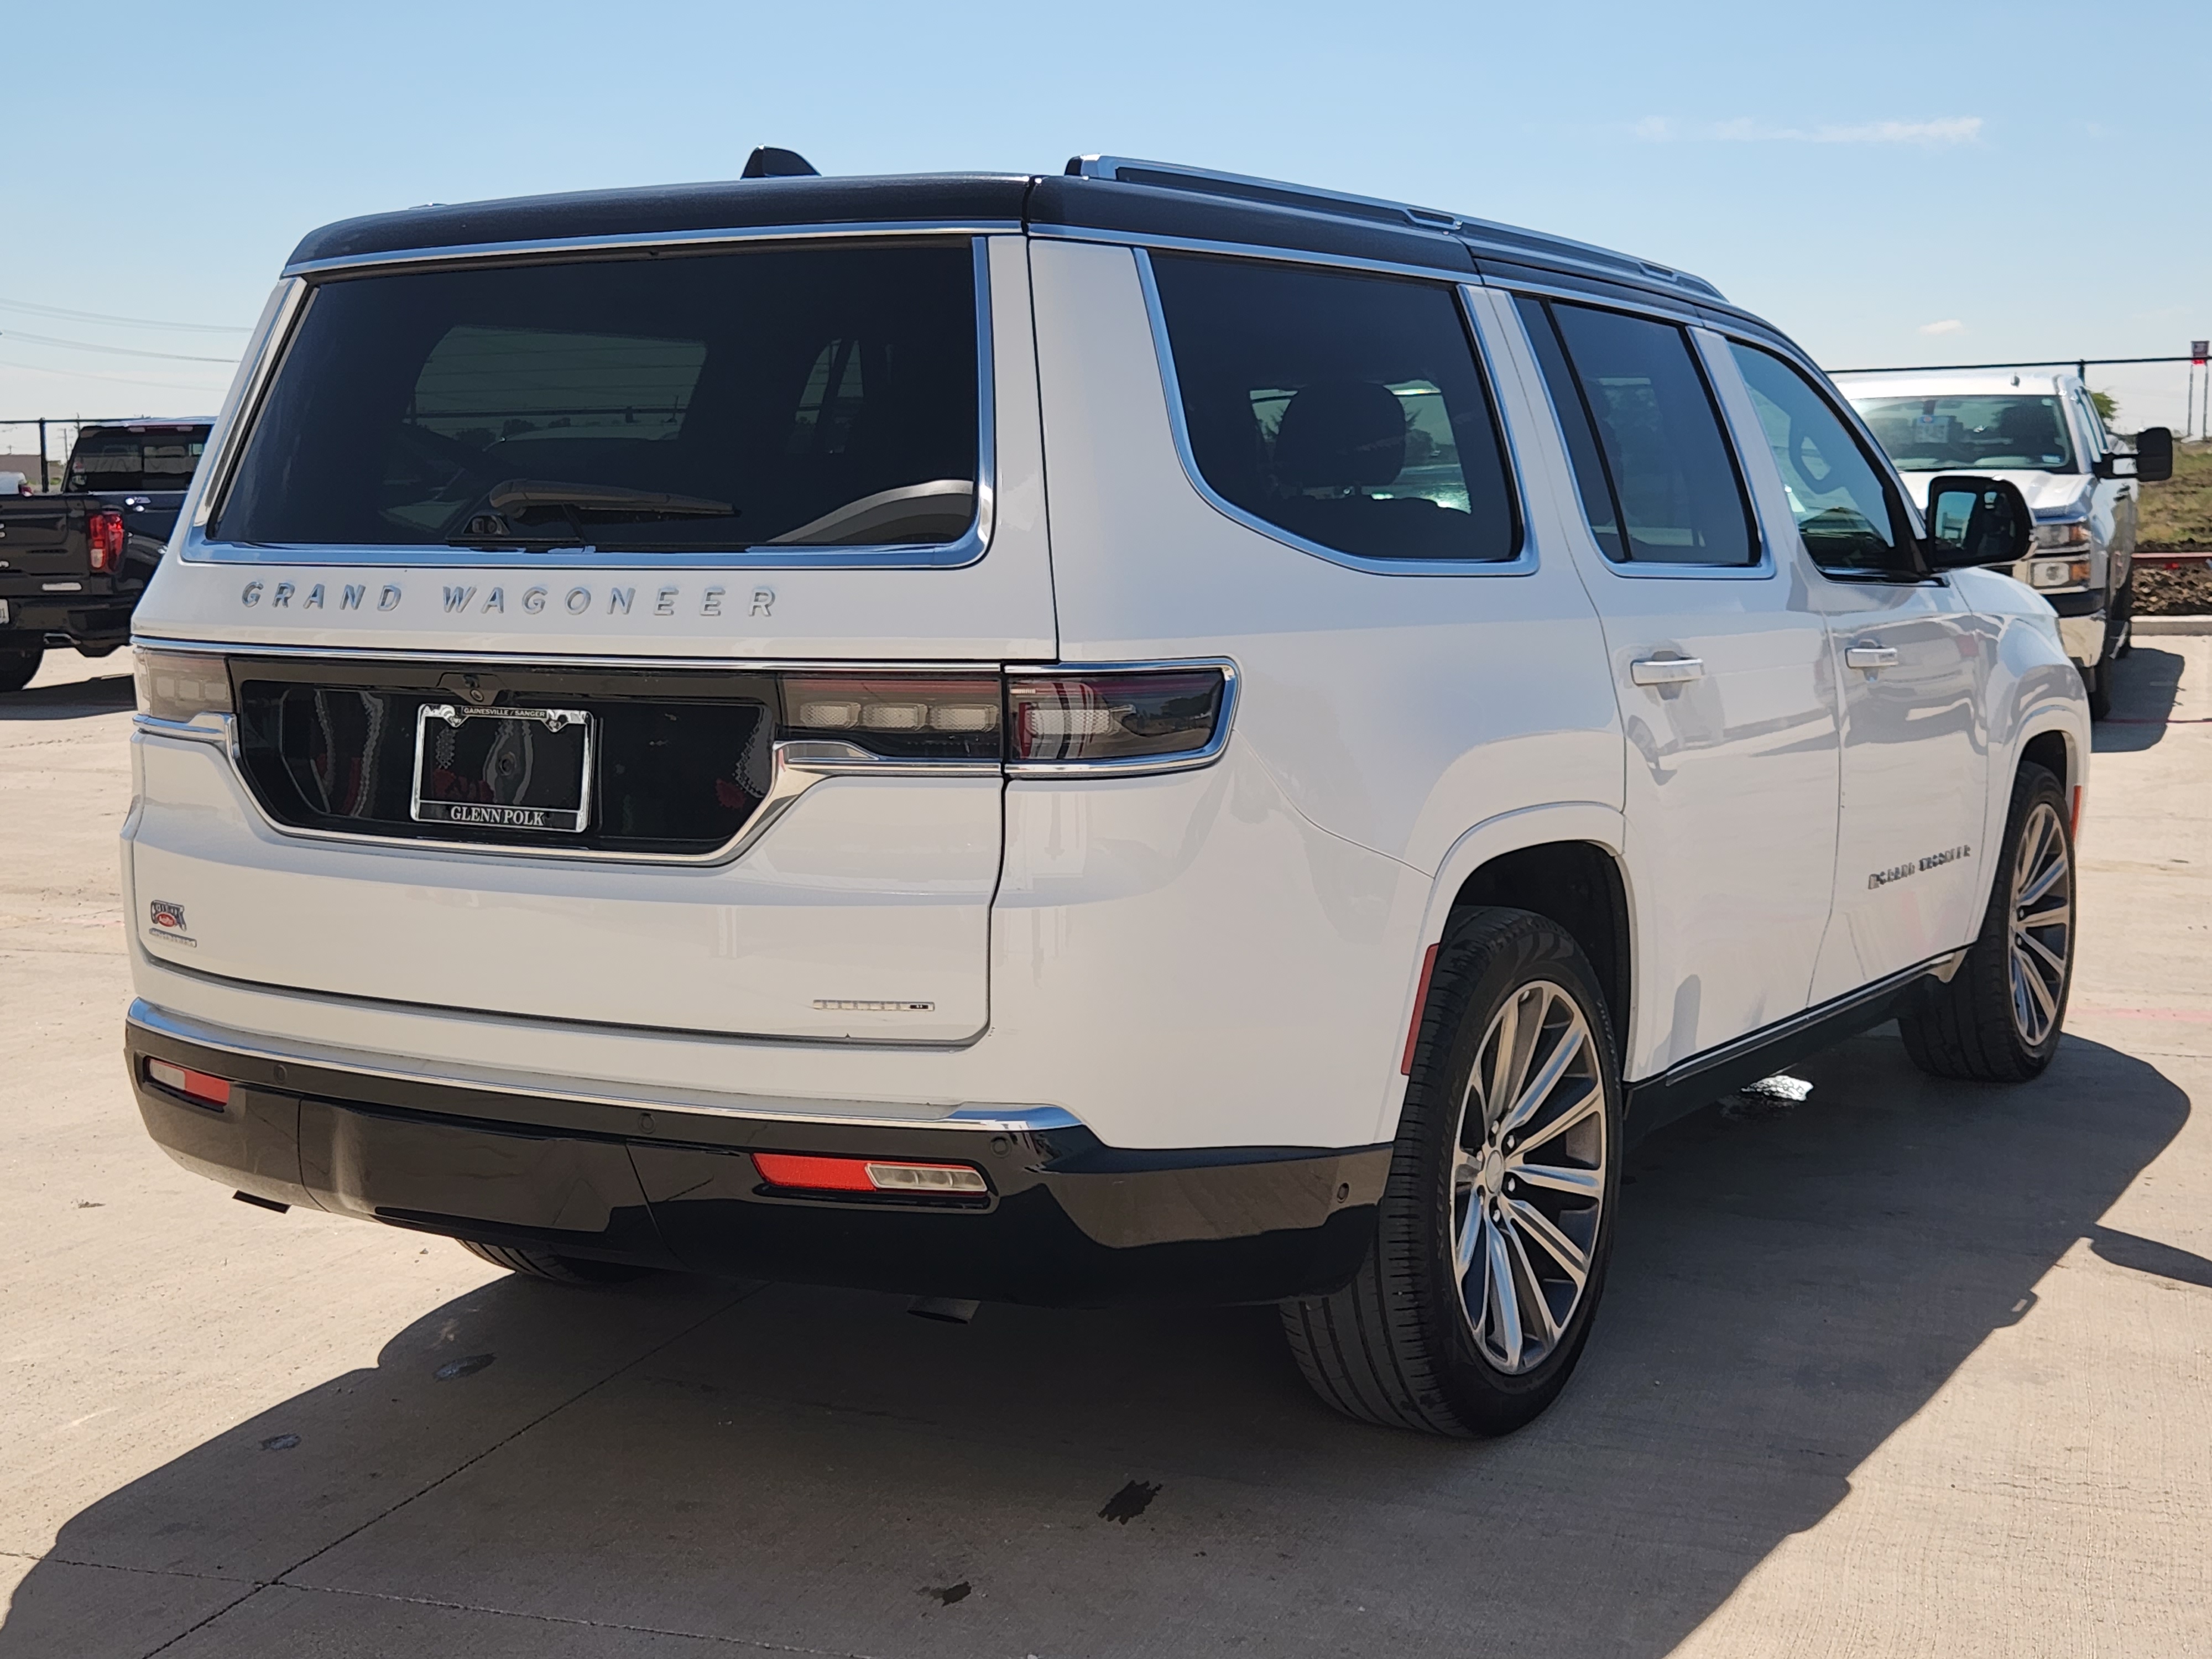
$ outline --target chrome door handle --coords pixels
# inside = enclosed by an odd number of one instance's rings
[[[1873,672],[1897,665],[1900,660],[1898,648],[1885,647],[1860,645],[1848,647],[1844,654],[1847,668]]]
[[[1657,686],[1680,684],[1702,678],[1705,670],[1702,659],[1690,657],[1654,657],[1633,660],[1631,665],[1631,680],[1638,685]]]

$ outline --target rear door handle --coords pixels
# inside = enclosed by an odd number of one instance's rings
[[[1637,685],[1656,686],[1679,684],[1703,678],[1705,666],[1700,659],[1687,657],[1653,657],[1632,661],[1631,679]]]
[[[1847,668],[1873,672],[1898,665],[1900,654],[1897,648],[1880,646],[1858,645],[1848,647],[1844,653]]]

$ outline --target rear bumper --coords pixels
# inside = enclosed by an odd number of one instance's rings
[[[9,606],[9,618],[0,634],[37,636],[42,641],[53,635],[74,644],[83,641],[103,645],[127,643],[138,593],[135,591],[121,595],[98,593],[52,594],[0,592]]]
[[[731,1277],[831,1284],[917,1294],[1062,1306],[1147,1302],[1249,1303],[1325,1291],[1348,1281],[1365,1254],[1389,1157],[1388,1146],[1336,1150],[1248,1148],[1129,1152],[1107,1147],[1084,1127],[812,1122],[615,1105],[393,1078],[185,1037],[141,1003],[126,1025],[126,1060],[141,1114],[153,1139],[185,1168],[264,1199],[459,1237]],[[963,1163],[982,1170],[991,1189],[983,1199],[822,1198],[769,1190],[748,1154],[756,1151]],[[158,1058],[230,1081],[228,1104],[216,1110],[148,1080],[147,1060]]]

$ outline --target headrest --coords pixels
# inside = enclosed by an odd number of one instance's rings
[[[2015,400],[2006,404],[2000,416],[1999,433],[2007,441],[2018,444],[2024,449],[2041,450],[2049,447],[2057,435],[2056,411],[2039,404]]]
[[[1386,387],[1372,381],[1340,380],[1313,382],[1295,394],[1285,408],[1278,427],[1273,459],[1278,485],[1291,489],[1386,484],[1396,481],[1405,465],[1407,422],[1398,398]]]

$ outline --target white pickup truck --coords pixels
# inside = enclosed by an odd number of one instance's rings
[[[2094,718],[2103,719],[2111,708],[2110,664],[2129,647],[2139,483],[2161,481],[2172,473],[2172,436],[2167,428],[2146,428],[2128,448],[2108,430],[2083,382],[2074,374],[2048,372],[1921,371],[1836,377],[1924,509],[1927,481],[1938,474],[1968,471],[2011,480],[2026,495],[2035,520],[2033,549],[2012,571],[2052,605],[2069,655],[2081,670]]]

